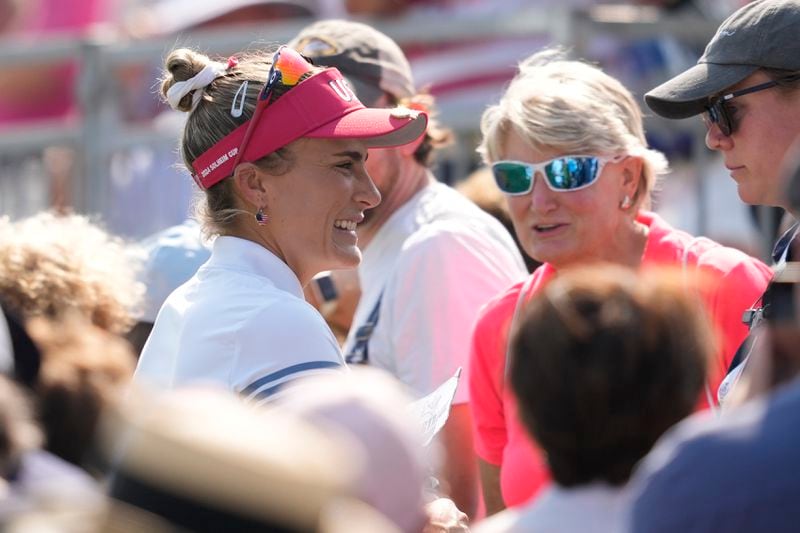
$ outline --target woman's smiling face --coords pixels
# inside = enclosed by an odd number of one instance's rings
[[[356,267],[361,261],[361,252],[357,245],[356,227],[363,219],[364,211],[380,203],[380,194],[365,169],[367,150],[364,141],[352,139],[337,140],[303,138],[290,145],[293,162],[292,168],[284,174],[267,177],[269,194],[265,211],[269,217],[265,231],[272,251],[278,254],[304,283],[320,271]]]

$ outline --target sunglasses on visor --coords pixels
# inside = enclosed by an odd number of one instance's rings
[[[512,196],[528,194],[532,189],[535,175],[540,173],[549,189],[558,192],[567,192],[581,190],[596,182],[606,163],[621,161],[624,156],[605,157],[574,155],[561,156],[541,163],[529,163],[518,161],[505,160],[496,162],[490,166],[497,186],[504,193]]]
[[[284,87],[293,87],[299,83],[303,75],[312,70],[312,64],[303,56],[291,48],[281,45],[274,55],[266,81],[259,94],[254,112],[250,119],[249,124],[238,150],[234,164],[234,168],[240,161],[246,149],[264,110],[269,106],[277,83],[281,83]]]

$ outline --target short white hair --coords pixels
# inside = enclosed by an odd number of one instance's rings
[[[520,63],[518,72],[498,104],[490,106],[484,113],[481,120],[482,141],[478,149],[487,165],[502,158],[509,134],[512,130],[535,150],[552,149],[573,154],[617,155],[624,154],[640,157],[643,162],[642,177],[634,201],[641,206],[648,207],[659,176],[668,172],[668,163],[663,154],[648,147],[642,122],[642,112],[630,92],[618,81],[595,66],[579,61],[566,60],[563,50],[549,49],[534,54]]]

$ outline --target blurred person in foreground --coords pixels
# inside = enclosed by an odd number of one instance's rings
[[[421,427],[409,408],[412,398],[407,389],[384,370],[360,366],[345,374],[329,374],[298,381],[296,386],[289,388],[279,406],[298,414],[321,428],[339,429],[351,436],[362,449],[364,468],[356,482],[358,496],[388,518],[404,533],[444,531],[454,532],[467,531],[467,516],[454,510],[450,500],[436,497],[424,489],[429,459],[424,455]]]
[[[97,327],[78,314],[70,314],[57,318],[36,317],[22,323],[9,313],[0,318],[0,329],[6,329],[12,341],[10,355],[1,354],[2,374],[13,379],[28,392],[34,408],[35,420],[41,427],[43,434],[42,449],[78,467],[86,468],[85,462],[92,443],[97,422],[103,409],[119,400],[126,391],[133,374],[134,358],[129,345],[122,337]]]
[[[83,511],[89,513],[101,508],[103,500],[100,486],[86,473],[44,451],[40,447],[44,439],[41,429],[36,424],[32,403],[25,393],[8,378],[0,374],[0,527],[5,531],[10,522],[23,515],[44,511],[77,513]]]
[[[361,259],[356,230],[366,210],[380,203],[380,195],[365,168],[368,148],[402,145],[421,137],[427,124],[426,114],[409,110],[367,109],[361,104],[337,70],[314,67],[290,47],[281,46],[277,51],[219,62],[190,49],[177,49],[167,56],[161,92],[172,108],[189,113],[181,144],[182,159],[205,195],[198,205],[200,219],[206,233],[215,236],[211,257],[189,281],[172,293],[162,307],[140,357],[136,373],[137,380],[164,389],[200,382],[214,382],[254,400],[267,400],[288,380],[310,373],[344,368],[344,361],[335,338],[319,313],[303,299],[303,287],[321,270],[356,267]]]
[[[694,293],[687,291],[682,272],[654,271],[640,277],[632,270],[617,266],[595,266],[565,272],[545,287],[521,312],[511,340],[511,385],[518,399],[522,423],[543,449],[554,482],[531,505],[498,513],[475,530],[483,533],[557,531],[564,533],[620,532],[629,504],[627,482],[636,463],[648,452],[662,433],[692,412],[704,383],[706,365],[712,354],[712,337],[707,318]]]
[[[646,104],[658,115],[675,119],[702,115],[708,129],[705,140],[708,147],[721,153],[742,201],[749,204],[781,207],[796,217],[798,210],[791,205],[783,187],[781,169],[790,147],[800,133],[800,44],[796,30],[800,22],[800,0],[763,0],[749,3],[735,12],[722,23],[695,66],[657,87],[645,95]],[[759,325],[776,297],[772,283],[759,298],[754,299],[745,318],[752,333],[740,349],[731,365],[730,373],[717,392],[723,402],[742,374],[751,353],[757,354],[765,351],[758,341],[763,338]],[[799,226],[795,222],[775,244],[772,256],[777,271],[793,258],[790,243],[796,240]]]
[[[383,197],[381,205],[365,212],[365,219],[358,227],[359,241],[364,250],[364,259],[359,268],[361,295],[344,348],[348,363],[369,364],[387,370],[419,395],[428,394],[462,367],[467,370],[469,339],[465,332],[471,329],[480,307],[494,294],[523,277],[526,270],[513,240],[499,222],[454,190],[437,181],[428,167],[437,149],[449,141],[451,133],[433,121],[422,139],[401,148],[371,151],[367,167]],[[340,20],[323,20],[305,28],[291,41],[300,51],[318,63],[339,68],[361,99],[373,106],[384,107],[402,105],[434,114],[432,97],[416,92],[408,61],[400,48],[391,38],[364,24]],[[444,456],[441,477],[443,491],[468,515],[475,514],[478,498],[477,475],[473,452],[468,388],[462,385],[457,391],[448,420],[441,433]]]
[[[99,327],[114,334],[124,334],[133,326],[135,313],[141,302],[143,288],[136,278],[136,266],[127,254],[129,247],[82,215],[58,215],[47,211],[13,222],[0,217],[0,298],[5,308],[19,316],[23,321],[36,317],[59,319],[72,314],[77,314]]]
[[[33,339],[19,355],[14,368],[27,368],[21,382],[33,392],[37,418],[45,433],[44,449],[80,467],[93,437],[94,428],[101,409],[121,396],[133,373],[133,360],[129,345],[119,336],[130,330],[141,301],[142,287],[137,281],[135,264],[131,260],[126,245],[83,216],[75,215],[60,215],[45,212],[16,222],[0,219],[0,300],[5,311],[14,314],[19,320],[19,331]]]
[[[98,328],[79,316],[68,316],[58,320],[34,319],[26,326],[41,355],[41,366],[33,389],[38,420],[45,434],[44,449],[75,465],[92,470],[86,461],[91,450],[97,424],[103,410],[121,400],[130,385],[135,365],[135,358],[128,343],[121,337]]]
[[[114,470],[109,491],[112,502],[104,516],[100,517],[98,531],[142,531],[243,532],[265,531],[287,533],[398,533],[397,529],[378,512],[358,500],[356,482],[362,467],[362,449],[344,433],[309,422],[283,409],[271,406],[255,406],[229,391],[214,387],[188,387],[181,390],[133,392],[126,402],[107,412],[103,419],[98,440],[99,457],[109,460]]]
[[[44,360],[37,346],[20,322],[0,308],[0,363],[2,367],[0,375],[0,525],[4,531],[10,521],[21,515],[45,510],[75,513],[79,511],[93,512],[103,503],[99,484],[85,471],[57,455],[60,450],[46,449],[53,434],[49,425],[40,423],[42,408],[46,409],[46,402],[42,400],[42,393],[52,382],[49,378],[39,379],[40,368],[46,373],[52,373],[51,353],[45,353]],[[58,437],[72,438],[76,443],[73,447],[86,443],[94,436],[81,430],[94,424],[93,413],[79,412],[84,405],[62,395],[59,401],[76,407],[70,413],[73,424],[79,416],[83,420],[66,435],[62,432]],[[85,382],[93,381],[98,375],[92,371]],[[62,412],[71,410],[64,404]],[[62,421],[62,427],[67,426],[67,421]]]
[[[739,532],[768,531],[772,533],[794,533],[800,520],[800,511],[796,497],[799,490],[797,450],[800,444],[800,389],[796,380],[791,385],[755,399],[734,409],[726,410],[721,418],[692,417],[667,434],[640,465],[630,485],[636,487],[628,531],[645,533],[690,532]]]
[[[768,283],[769,267],[741,252],[675,229],[648,209],[657,178],[668,170],[664,155],[647,147],[639,108],[631,94],[620,82],[587,63],[567,60],[556,51],[543,51],[525,60],[499,103],[486,110],[482,119],[483,140],[479,150],[492,169],[497,185],[506,195],[516,233],[528,254],[544,263],[528,279],[494,298],[482,311],[473,334],[470,381],[472,409],[485,498],[489,513],[529,501],[550,479],[544,457],[517,420],[517,403],[508,385],[508,333],[521,307],[564,268],[606,261],[636,269],[670,266],[701,275],[705,283],[697,288],[709,314],[719,346],[708,369],[706,392],[697,402],[702,406],[713,405],[712,394],[748,329],[741,323],[741,315]]]

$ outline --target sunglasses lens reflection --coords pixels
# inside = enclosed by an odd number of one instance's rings
[[[708,106],[703,116],[704,122],[709,129],[712,125],[717,125],[723,135],[730,136],[733,130],[733,125],[728,112],[723,102],[717,101]]]
[[[507,162],[499,162],[492,165],[492,170],[495,181],[499,189],[504,192],[511,195],[520,194],[524,194],[530,191],[532,187],[533,175],[533,167],[519,163]]]
[[[544,176],[550,189],[557,191],[569,191],[583,188],[593,183],[598,178],[600,167],[600,160],[596,157],[561,157],[548,162],[538,168],[543,168]],[[533,179],[538,166],[520,162],[508,161],[500,161],[492,165],[492,172],[498,188],[505,193],[511,195],[520,195],[528,193],[532,189]]]
[[[579,158],[572,157],[553,160],[545,169],[546,174],[548,181],[553,188],[559,190],[572,190],[584,187],[595,181],[598,175],[599,163],[598,159],[593,157]]]

